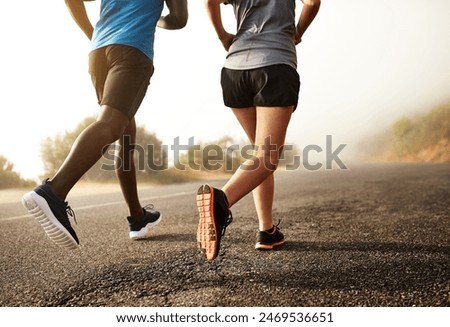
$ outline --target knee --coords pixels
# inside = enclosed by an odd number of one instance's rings
[[[101,125],[104,132],[109,134],[111,139],[114,141],[119,140],[123,136],[126,129],[130,122],[129,118],[118,110],[109,107],[105,107],[102,112],[97,119],[97,123]]]
[[[259,165],[262,165],[267,171],[272,172],[276,171],[278,167],[279,160],[279,156],[271,153],[265,153],[260,154],[256,157],[258,157]]]
[[[273,172],[277,170],[280,158],[281,158],[282,151],[282,147],[272,145],[271,147],[265,146],[261,147],[257,154],[257,156],[260,162],[267,170]]]
[[[279,159],[277,156],[265,156],[264,159],[264,164],[267,170],[268,170],[272,172],[276,171],[278,167]]]

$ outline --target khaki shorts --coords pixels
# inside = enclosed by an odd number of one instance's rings
[[[110,45],[92,51],[89,55],[89,71],[97,96],[99,105],[107,105],[116,109],[124,113],[129,119],[133,118],[143,100],[154,71],[153,63],[145,54],[136,48],[124,45]]]

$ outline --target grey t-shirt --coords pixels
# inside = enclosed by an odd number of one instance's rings
[[[295,0],[229,0],[225,1],[233,6],[237,22],[237,31],[236,36],[229,50],[224,67],[229,69],[242,70],[258,68],[279,64],[286,64],[292,66],[295,70],[297,66],[297,58],[294,38],[295,30]]]

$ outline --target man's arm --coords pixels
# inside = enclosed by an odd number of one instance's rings
[[[207,13],[219,39],[222,43],[225,49],[228,51],[234,39],[235,35],[228,33],[225,29],[222,21],[220,5],[226,2],[226,0],[204,0],[207,12]]]
[[[160,18],[158,22],[157,26],[162,28],[171,30],[184,28],[188,19],[188,15],[187,0],[165,0],[167,7],[169,11],[169,14]]]
[[[321,1],[319,0],[301,0],[303,3],[303,7],[300,16],[299,21],[296,27],[295,40],[296,44],[300,43],[303,35],[312,22],[316,16],[319,10]]]
[[[84,1],[93,1],[91,0],[65,0],[68,9],[72,17],[77,24],[84,33],[89,39],[92,39],[94,28],[89,19],[86,10],[85,6]]]

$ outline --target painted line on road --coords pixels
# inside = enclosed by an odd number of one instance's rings
[[[154,200],[163,199],[182,196],[187,195],[193,195],[197,193],[195,192],[180,192],[178,193],[168,194],[139,199],[141,202],[145,202]],[[92,205],[88,205],[74,208],[75,211],[88,210],[88,209],[104,207],[125,204],[124,200],[120,201],[118,201],[99,204]],[[33,217],[29,214],[17,216],[10,217],[0,218],[0,222],[18,220]]]

